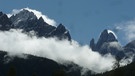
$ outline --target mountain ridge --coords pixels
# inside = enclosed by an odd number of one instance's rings
[[[52,37],[57,37],[59,39],[69,39],[67,40],[71,41],[71,37],[69,32],[65,27],[64,25],[60,24],[56,27],[48,24],[44,21],[42,17],[41,17],[38,19],[34,13],[29,11],[25,9],[23,9],[23,10],[17,13],[18,14],[13,14],[9,19],[6,14],[3,14],[1,11],[0,15],[1,14],[0,18],[0,22],[1,26],[0,28],[1,30],[5,30],[6,32],[6,30],[15,29],[23,29],[24,32],[27,32],[34,31],[38,37],[47,37],[45,38]],[[8,23],[2,24],[5,19],[5,23],[6,22]],[[4,19],[3,20],[3,15],[4,15]],[[8,24],[8,28],[7,26]],[[61,27],[63,28],[60,28]]]

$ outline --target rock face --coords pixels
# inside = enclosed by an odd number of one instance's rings
[[[111,32],[107,32],[110,30],[105,29],[101,34],[98,41],[96,45],[97,50],[101,48],[104,43],[115,42],[117,42],[118,41],[114,34]]]
[[[90,47],[92,50],[96,50],[95,45],[95,41],[93,37],[90,42]]]
[[[4,15],[1,11],[0,14],[0,30],[8,30],[12,28],[13,29],[23,29],[24,32],[27,32],[34,31],[38,37],[47,37],[45,38],[52,37],[57,37],[59,39],[69,39],[67,40],[71,41],[71,37],[68,30],[66,29],[64,25],[61,24],[56,27],[48,24],[44,21],[42,17],[41,17],[38,19],[34,13],[29,11],[25,9],[23,9],[23,10],[16,14],[11,16],[9,19],[5,13]]]
[[[9,30],[11,27],[11,23],[12,23],[9,18],[8,18],[6,14],[3,14],[1,11],[0,13],[0,30],[3,30],[1,31],[5,30]]]

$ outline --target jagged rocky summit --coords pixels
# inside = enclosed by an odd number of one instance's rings
[[[1,12],[0,13],[0,30],[4,31],[9,30],[12,28],[13,29],[23,29],[24,32],[27,32],[34,31],[38,37],[47,37],[45,38],[52,37],[56,37],[61,40],[62,39],[69,39],[67,40],[71,41],[71,37],[68,30],[66,29],[64,25],[60,24],[57,27],[55,26],[50,25],[45,22],[41,16],[39,19],[38,19],[34,13],[29,11],[25,9],[23,9],[23,10],[16,14],[11,16],[12,17],[8,18],[7,15]]]
[[[133,41],[129,43],[125,46],[124,47],[120,45],[120,44],[115,33],[113,31],[105,29],[103,32],[102,31],[98,40],[96,44],[94,38],[91,39],[90,44],[90,48],[94,51],[98,52],[103,55],[111,53],[109,54],[111,54],[120,59],[124,58],[128,58],[132,56],[134,57],[135,53],[135,41]]]

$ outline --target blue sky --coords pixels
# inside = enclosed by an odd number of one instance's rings
[[[129,21],[134,19],[135,17],[135,0],[40,0],[42,1],[38,0],[1,0],[0,3],[0,11],[2,11],[5,13],[9,13],[13,10],[11,9],[19,9],[28,7],[32,9],[35,9],[42,12],[42,13],[46,15],[50,18],[54,19],[58,24],[61,23],[65,25],[70,31],[72,38],[82,44],[89,44],[90,39],[94,37],[96,40],[99,36],[100,32],[104,30],[105,28],[109,29],[113,29],[114,25],[118,23]],[[121,35],[117,37],[121,39]]]

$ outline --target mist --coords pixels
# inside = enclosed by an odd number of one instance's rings
[[[18,30],[12,29],[9,31],[0,31],[0,50],[7,51],[9,56],[14,56],[23,57],[22,54],[30,54],[36,56],[43,57],[54,60],[55,61],[61,64],[64,64],[68,62],[72,62],[80,66],[81,67],[86,68],[93,71],[93,72],[98,73],[99,73],[111,70],[115,60],[115,58],[109,54],[103,56],[98,53],[91,50],[88,45],[86,45],[82,46],[78,44],[79,43],[74,40],[72,40],[72,42],[67,41],[69,40],[61,40],[61,41],[56,38],[47,38],[43,37],[39,38],[36,36],[35,36],[34,32],[29,33],[22,33],[22,30]]]

